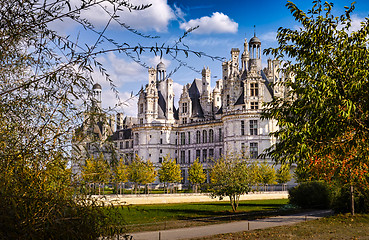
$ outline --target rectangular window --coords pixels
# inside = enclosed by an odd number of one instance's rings
[[[160,144],[163,144],[163,139],[160,139]]]
[[[188,162],[190,165],[191,161],[191,150],[188,150]]]
[[[183,163],[181,164],[185,163],[185,151],[183,151],[185,150],[181,151],[180,156],[180,163]]]
[[[200,160],[200,150],[196,150],[196,158],[199,162]]]
[[[159,163],[162,163],[162,157],[159,157]]]
[[[185,132],[181,132],[181,142],[180,140],[181,145],[185,145],[186,144],[185,141]]]
[[[202,158],[203,162],[206,162],[207,158],[207,149],[203,149],[203,157]]]
[[[137,133],[135,133],[135,145],[138,145],[139,143],[139,134]]]
[[[245,135],[245,123],[243,119],[241,122],[241,135]]]
[[[258,96],[258,83],[250,83],[250,96]]]
[[[219,130],[219,141],[220,143],[223,139],[222,133],[222,129],[220,127]]]
[[[258,102],[250,102],[250,108],[253,109],[258,109]]]
[[[186,102],[184,103],[182,103],[182,113],[187,113],[188,107],[188,103]]]
[[[125,148],[128,149],[129,147],[129,141],[126,141],[125,144]]]
[[[258,135],[258,131],[257,120],[250,120],[250,135]]]
[[[257,158],[258,156],[258,143],[252,142],[250,144],[250,158]]]
[[[123,149],[123,142],[120,142],[120,149]]]
[[[183,118],[182,120],[182,124],[187,124],[187,118]]]
[[[242,157],[245,157],[246,150],[245,143],[241,143],[241,153]]]
[[[222,155],[222,148],[220,148],[219,151],[219,157],[223,156]]]
[[[140,106],[140,113],[143,113],[144,111],[144,104],[141,103]]]
[[[214,149],[209,149],[209,158],[212,159],[214,158]]]
[[[191,137],[191,133],[189,131],[188,134],[188,144],[192,143],[191,142],[191,139],[190,141]]]

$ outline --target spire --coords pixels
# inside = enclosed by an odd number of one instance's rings
[[[256,37],[256,25],[254,25],[254,37]]]

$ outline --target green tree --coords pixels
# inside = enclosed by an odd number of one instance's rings
[[[278,141],[268,150],[268,154],[279,162],[284,163],[296,163],[303,166],[300,170],[313,165],[320,165],[321,175],[331,176],[329,181],[336,181],[343,185],[347,184],[354,185],[358,188],[367,189],[369,177],[366,173],[369,165],[368,137],[369,93],[369,68],[368,62],[369,18],[365,19],[358,31],[351,31],[351,15],[354,10],[354,4],[346,8],[345,13],[337,17],[332,14],[334,4],[318,0],[313,2],[314,6],[306,13],[298,8],[294,3],[288,1],[287,6],[301,27],[297,29],[279,28],[277,36],[279,47],[264,51],[280,58],[288,57],[293,59],[284,63],[283,71],[287,77],[281,84],[288,90],[285,99],[275,98],[264,108],[264,118],[277,119],[280,129],[272,134]]]
[[[182,180],[181,173],[180,165],[176,163],[176,159],[171,159],[168,155],[163,158],[163,161],[159,170],[158,169],[159,178],[160,182],[164,183],[164,188],[167,187],[167,194],[169,191],[169,184],[172,183],[177,183],[181,181]]]
[[[123,190],[124,188],[124,183],[128,181],[129,174],[128,172],[128,168],[123,159],[121,158],[114,169],[114,180],[117,184],[118,182],[118,191],[121,195],[122,193],[121,189],[121,184],[123,184]]]
[[[245,194],[251,191],[251,185],[256,183],[252,169],[252,165],[238,156],[231,155],[227,155],[217,160],[211,169],[211,186],[212,196],[218,196],[221,198],[228,196],[230,199],[230,201],[233,211],[236,211],[238,206],[240,195]]]
[[[199,184],[204,183],[206,179],[206,175],[203,169],[203,165],[200,163],[199,162],[197,158],[193,163],[188,170],[188,179],[190,183],[194,185],[194,192],[197,193],[198,187]]]
[[[276,175],[276,179],[279,184],[285,184],[290,181],[292,177],[290,171],[290,166],[286,164],[282,164],[278,170],[277,169]]]
[[[259,184],[260,183],[264,185],[264,190],[267,190],[266,184],[267,185],[275,184],[276,182],[276,173],[274,167],[267,163],[268,162],[264,162],[258,165],[258,176],[257,180]]]
[[[153,164],[149,159],[147,162],[142,161],[144,160],[137,155],[136,155],[135,159],[132,161],[128,167],[128,172],[129,180],[135,184],[135,192],[137,193],[138,186],[142,184],[146,185],[155,181],[155,180],[157,173]]]

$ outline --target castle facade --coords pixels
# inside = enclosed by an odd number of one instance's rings
[[[166,155],[176,159],[181,166],[182,171],[183,183],[188,183],[188,168],[198,158],[206,170],[212,160],[231,153],[242,154],[251,159],[256,159],[258,155],[273,144],[277,140],[269,136],[270,132],[277,130],[276,120],[260,119],[262,109],[265,102],[271,101],[273,96],[284,97],[285,93],[284,89],[275,84],[283,80],[278,71],[280,63],[276,60],[268,60],[266,68],[262,69],[261,62],[261,42],[255,35],[249,42],[245,39],[243,52],[236,48],[230,51],[231,59],[222,63],[222,79],[217,80],[214,89],[211,88],[211,72],[209,68],[203,68],[201,77],[184,86],[178,102],[178,109],[174,104],[173,80],[166,77],[166,67],[161,61],[156,68],[148,68],[148,85],[139,93],[137,118],[124,117],[122,113],[110,118],[106,127],[95,127],[94,132],[103,138],[109,138],[113,144],[117,154],[128,161],[136,154],[144,159],[149,159],[159,167],[161,162]],[[97,105],[101,104],[101,88],[100,84],[95,84],[93,89]],[[93,154],[94,149],[88,146],[87,150]]]

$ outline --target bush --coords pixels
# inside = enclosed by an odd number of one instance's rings
[[[332,192],[332,202],[331,207],[335,212],[342,213],[350,212],[351,210],[351,199],[350,188],[349,184],[344,186],[335,186]],[[354,208],[356,213],[368,213],[369,211],[369,189],[366,189],[354,188]]]
[[[298,206],[304,208],[322,208],[322,209],[330,207],[331,199],[331,190],[326,183],[318,181],[314,181],[308,182],[301,183],[297,186],[289,190],[289,197],[290,203]]]

